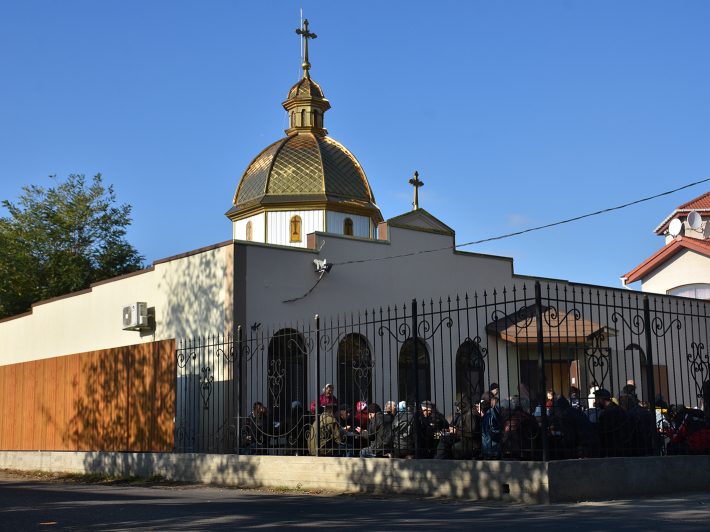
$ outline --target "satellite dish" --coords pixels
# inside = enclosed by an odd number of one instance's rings
[[[672,220],[670,224],[668,229],[669,233],[672,237],[675,237],[680,233],[682,226],[680,219],[676,218],[677,219]]]
[[[702,224],[702,218],[700,214],[695,211],[692,211],[688,214],[687,221],[691,229],[696,230],[700,228]]]

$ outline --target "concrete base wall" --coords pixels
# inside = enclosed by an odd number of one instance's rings
[[[365,459],[152,453],[0,451],[0,468],[54,472],[98,473],[143,476],[159,475],[173,480],[250,487],[284,487],[341,491],[421,494],[482,500],[491,499],[544,504],[568,501],[621,498],[645,494],[657,494],[707,490],[707,478],[710,471],[710,456],[593,459],[553,462],[454,461]]]

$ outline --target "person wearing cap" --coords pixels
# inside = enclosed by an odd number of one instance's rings
[[[368,418],[367,429],[362,429],[358,427],[355,430],[360,433],[361,437],[367,441],[369,445],[362,449],[360,456],[364,458],[381,457],[391,454],[391,429],[393,418],[388,412],[383,412],[378,404],[374,403],[368,406],[367,414]]]
[[[319,413],[322,413],[325,406],[329,404],[338,404],[338,399],[334,395],[334,386],[331,384],[327,384],[323,389],[318,401],[319,407],[318,409]],[[316,401],[313,401],[310,406],[311,415],[316,413]]]
[[[490,386],[488,391],[484,392],[481,397],[481,400],[484,400],[490,402],[493,397],[498,397],[499,391],[499,386],[497,382],[493,382]]]
[[[630,424],[626,412],[617,404],[613,402],[611,393],[607,389],[601,388],[595,391],[595,401],[596,405],[601,411],[598,417],[597,426],[597,430],[600,441],[602,454],[611,457],[625,456],[631,454],[630,443],[631,439],[630,428]]]
[[[337,405],[331,404],[324,405],[324,411],[319,417],[320,446],[319,451],[320,456],[336,456],[353,457],[353,445],[347,442],[347,434],[346,429],[341,426],[335,416]],[[316,456],[316,430],[312,429],[309,433],[309,450],[311,455]]]
[[[438,442],[436,438],[436,434],[449,428],[449,424],[445,417],[436,409],[436,405],[430,401],[423,401],[421,405],[424,422],[428,425],[428,429],[421,431],[426,437],[423,441],[423,454],[424,458],[434,458]]]
[[[356,410],[353,421],[353,425],[356,429],[359,428],[362,430],[366,430],[367,428],[369,416],[368,415],[368,403],[364,401],[359,401],[356,406]]]

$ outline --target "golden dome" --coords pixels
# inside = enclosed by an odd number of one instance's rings
[[[325,99],[322,91],[319,85],[310,78],[302,77],[289,91],[287,100],[291,100],[297,98],[304,98]]]
[[[234,198],[234,206],[227,214],[230,218],[239,216],[239,212],[259,205],[282,203],[335,203],[377,211],[375,199],[365,174],[357,159],[342,144],[327,136],[313,133],[301,133],[286,137],[267,147],[248,166],[241,179]]]

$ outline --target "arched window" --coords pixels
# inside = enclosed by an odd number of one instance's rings
[[[318,111],[316,110],[314,110],[312,114],[312,125],[315,127],[319,127],[318,116]]]
[[[639,365],[639,374],[635,375],[631,372],[628,372],[626,376],[627,380],[631,379],[635,377],[636,390],[639,400],[648,400],[649,394],[648,395],[647,372],[647,361],[644,350],[637,344],[631,343],[625,348],[625,352],[631,356],[630,362],[634,365],[630,366],[633,372],[635,365],[635,359],[638,359]]]
[[[247,225],[246,226],[246,240],[248,241],[252,241],[253,237],[253,228],[252,221],[248,221]]]
[[[399,355],[398,371],[399,375],[398,382],[398,400],[405,400],[410,396],[414,396],[415,389],[413,361],[413,350],[414,344],[412,339],[408,339],[402,345]],[[428,350],[426,344],[420,339],[417,340],[417,373],[416,377],[418,381],[419,393],[418,403],[430,399],[431,395],[430,382],[430,364]]]
[[[710,285],[706,284],[696,284],[694,285],[688,285],[676,288],[668,291],[668,295],[705,300],[710,299]]]
[[[302,242],[302,221],[300,216],[296,215],[291,218],[289,231],[290,235],[290,242]]]
[[[295,111],[292,111],[290,115],[290,127],[295,127]]]
[[[305,109],[301,111],[301,126],[304,127],[307,125],[306,120],[306,111]]]
[[[267,405],[272,411],[273,420],[283,419],[286,414],[290,413],[291,405],[294,401],[300,401],[306,408],[308,395],[307,380],[308,371],[303,338],[299,332],[293,329],[285,328],[276,332],[269,343],[266,373],[266,381]]]
[[[344,232],[343,230],[344,235],[353,236],[353,221],[349,218],[345,218],[344,223]]]
[[[478,345],[470,339],[466,339],[459,347],[456,354],[456,394],[457,398],[461,395],[467,395],[473,403],[478,402],[484,391],[484,386],[483,382],[485,366],[481,351]]]
[[[337,388],[339,401],[353,406],[353,410],[359,401],[371,402],[372,397],[372,373],[371,352],[367,340],[362,334],[350,333],[345,336],[338,346],[338,368]]]

